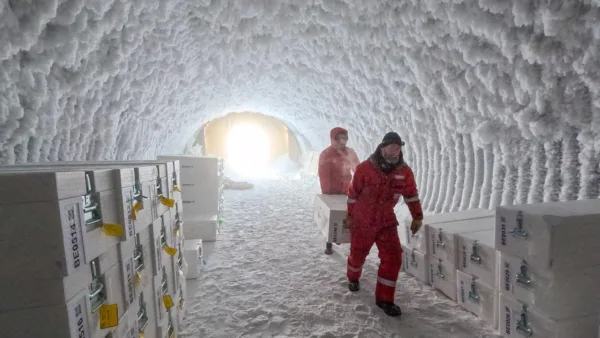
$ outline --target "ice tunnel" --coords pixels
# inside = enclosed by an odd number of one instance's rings
[[[488,209],[503,205],[600,198],[600,0],[418,0],[396,1],[299,0],[289,1],[175,0],[8,0],[0,2],[0,164],[76,161],[153,159],[160,154],[194,153],[199,139],[233,113],[250,112],[279,121],[285,128],[273,133],[282,136],[297,162],[329,145],[329,130],[339,125],[349,130],[349,145],[365,160],[388,131],[397,131],[405,141],[405,158],[414,171],[423,207],[430,214],[479,208]],[[245,162],[246,147],[236,153]],[[262,136],[248,135],[258,144]],[[227,151],[212,144],[215,153]],[[258,239],[250,228],[245,235]],[[216,330],[200,333],[218,336]]]

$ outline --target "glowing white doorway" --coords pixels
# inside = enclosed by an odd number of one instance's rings
[[[263,129],[256,125],[252,124],[240,124],[233,127],[229,132],[227,136],[227,160],[230,167],[239,174],[248,177],[259,177],[266,173],[268,163],[271,156],[271,146],[269,136]]]

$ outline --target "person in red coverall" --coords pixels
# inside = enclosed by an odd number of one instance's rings
[[[347,147],[348,133],[346,129],[340,127],[336,127],[331,130],[330,134],[331,146],[322,151],[319,158],[318,174],[319,176],[322,194],[341,194],[346,195],[352,178],[352,172],[360,162],[355,151],[351,148]],[[329,255],[333,253],[332,243],[327,242],[326,247],[325,254]]]
[[[394,208],[402,195],[412,215],[411,232],[416,233],[422,225],[423,214],[413,173],[411,169],[403,160],[402,149],[404,143],[399,135],[393,131],[386,134],[374,153],[368,159],[357,166],[348,194],[348,218],[351,234],[351,245],[347,265],[348,289],[354,293],[360,289],[359,281],[364,263],[374,243],[378,246],[380,262],[376,287],[376,304],[389,316],[401,316],[401,309],[394,301],[397,278],[402,264],[402,251],[397,230],[398,223]]]

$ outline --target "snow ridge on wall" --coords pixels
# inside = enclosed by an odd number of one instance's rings
[[[387,131],[396,129],[410,144],[407,156],[416,174],[427,210],[439,212],[509,203],[598,197],[600,173],[600,1],[466,0],[353,1],[334,0],[250,2],[222,0],[50,0],[10,1],[0,4],[0,163],[72,160],[150,158],[161,152],[181,153],[200,126],[231,111],[258,111],[278,118],[307,139],[318,150],[327,146],[329,128],[340,125],[350,129],[350,141],[364,159]]]

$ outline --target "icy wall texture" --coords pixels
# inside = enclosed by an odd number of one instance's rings
[[[4,0],[0,2],[0,163],[70,160],[148,158],[158,153],[182,150],[200,125],[230,111],[258,111],[280,118],[319,147],[326,146],[330,127],[342,124],[351,130],[351,142],[364,158],[388,130],[398,130],[408,142],[407,156],[415,170],[427,208],[437,212],[518,202],[599,197],[600,126],[600,1],[457,0],[387,1],[296,0],[292,1],[160,0]]]

